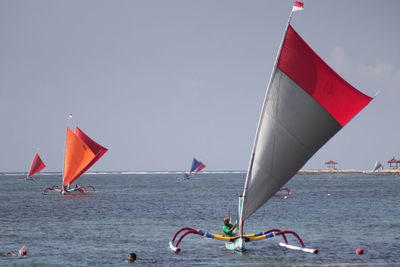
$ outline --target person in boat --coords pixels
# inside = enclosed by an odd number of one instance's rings
[[[224,220],[223,231],[225,236],[228,237],[232,237],[236,235],[232,232],[236,229],[237,226],[237,224],[236,222],[233,226],[232,222],[231,224],[229,218],[225,218]]]
[[[64,195],[68,190],[68,186],[67,185],[61,188],[63,189],[59,192]]]
[[[18,255],[21,257],[27,257],[27,252],[26,247],[24,244],[18,252]],[[18,256],[16,254],[10,251],[5,254],[7,255],[14,256]]]
[[[136,262],[134,263],[139,262],[141,261],[136,259],[138,258],[137,257],[135,253],[130,253],[129,255],[129,259],[128,257],[129,262]]]

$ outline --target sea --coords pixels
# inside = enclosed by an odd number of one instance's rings
[[[0,266],[130,266],[134,264],[140,266],[400,266],[400,176],[376,176],[368,174],[348,175],[297,175],[285,185],[292,192],[288,198],[273,197],[245,222],[245,232],[249,234],[271,229],[292,230],[300,236],[307,247],[320,250],[318,255],[280,247],[278,243],[284,240],[280,236],[255,242],[246,243],[246,251],[241,253],[226,250],[223,242],[192,234],[185,236],[179,245],[181,252],[177,253],[170,250],[168,244],[179,229],[189,227],[213,233],[221,233],[224,218],[229,214],[233,219],[237,218],[237,198],[242,192],[245,176],[245,172],[217,172],[203,173],[190,180],[182,180],[179,172],[120,172],[84,174],[79,181],[84,185],[92,185],[97,190],[84,195],[64,196],[54,192],[44,193],[44,189],[61,183],[61,173],[44,173],[37,175],[38,181],[23,181],[25,174],[9,173],[0,173]],[[28,257],[6,256],[7,251],[17,252],[23,244],[27,247]],[[130,264],[127,260],[133,251],[141,262]],[[356,255],[356,248],[363,248],[364,255]],[[289,238],[289,243],[299,245],[295,239]]]

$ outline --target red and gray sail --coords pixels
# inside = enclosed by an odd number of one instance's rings
[[[287,29],[271,77],[260,118],[243,193],[242,219],[246,219],[286,184],[311,157],[333,136],[370,102],[372,98],[362,93],[349,84],[327,65],[308,45],[288,23]]]

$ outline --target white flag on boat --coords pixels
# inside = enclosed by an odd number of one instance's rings
[[[297,1],[296,0],[292,9],[292,12],[300,11],[304,9],[304,3]]]

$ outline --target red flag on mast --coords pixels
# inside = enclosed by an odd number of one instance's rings
[[[292,9],[292,12],[299,11],[303,10],[304,8],[304,3],[297,1],[296,0]]]

